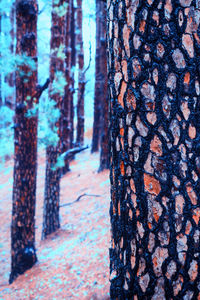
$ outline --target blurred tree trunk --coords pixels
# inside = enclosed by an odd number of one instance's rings
[[[11,39],[10,52],[12,56],[14,55],[15,45],[15,6],[13,2],[11,9],[10,16],[11,29],[10,32]],[[14,109],[15,103],[15,94],[13,89],[13,92],[11,93],[6,97],[5,98],[5,104],[12,109]],[[15,74],[16,73],[12,72],[5,77],[5,81],[8,83],[9,87],[13,88],[14,89],[15,81]]]
[[[60,184],[60,168],[56,168],[55,166],[57,162],[58,155],[61,154],[61,147],[62,134],[61,129],[63,113],[62,112],[62,101],[63,97],[62,93],[58,91],[54,91],[54,86],[59,78],[63,76],[64,78],[64,59],[57,55],[58,50],[60,47],[64,49],[64,41],[65,19],[65,15],[60,16],[55,12],[61,11],[63,6],[64,0],[57,1],[53,0],[52,9],[52,16],[51,39],[50,46],[51,50],[50,65],[50,79],[49,98],[53,99],[56,103],[56,107],[60,109],[61,114],[60,118],[56,124],[59,141],[57,146],[48,146],[46,153],[46,168],[45,191],[44,205],[43,220],[43,224],[42,239],[44,239],[50,234],[55,231],[60,227],[59,212]]]
[[[0,107],[1,107],[3,103],[2,100],[2,79],[1,70],[0,73]],[[1,25],[2,21],[2,18],[1,13],[2,13],[0,10],[0,36],[2,31],[1,29],[2,25],[2,23]],[[1,57],[1,53],[0,51],[0,55]]]
[[[68,5],[66,14],[65,27],[65,35],[64,39],[65,43],[65,75],[66,81],[65,92],[63,101],[63,105],[62,114],[63,114],[62,121],[62,132],[61,136],[62,140],[62,153],[64,153],[65,152],[71,148],[71,132],[72,128],[71,119],[71,108],[72,104],[71,103],[72,99],[71,78],[71,56],[72,58],[71,51],[71,11],[72,9],[71,4],[71,0],[68,0],[67,3]],[[69,166],[68,159],[65,160],[65,165],[62,169],[62,173],[64,174],[69,170]]]
[[[84,51],[83,46],[82,25],[82,0],[77,0],[77,14],[76,18],[77,22],[77,28],[78,32],[76,36],[76,44],[78,49],[77,52],[79,70],[78,71],[78,92],[77,111],[77,135],[76,144],[80,146],[84,144],[84,101],[85,83],[84,62]]]
[[[101,145],[100,154],[100,166],[99,171],[102,171],[109,168],[109,129],[108,114],[109,110],[108,105],[108,95],[107,74],[107,66],[106,35],[106,17],[107,13],[106,8],[106,3],[102,1],[101,2],[101,29],[100,50],[100,54],[101,82],[100,87],[101,85],[101,99],[97,100],[100,104],[102,101],[102,107],[101,128],[100,147]]]
[[[37,116],[29,117],[26,116],[27,111],[33,107],[38,102],[37,91],[37,18],[38,11],[37,1],[33,0],[16,0],[16,7],[17,39],[16,55],[23,55],[32,58],[36,65],[34,69],[24,62],[19,66],[16,72],[16,97],[15,120],[15,135],[14,139],[15,143],[14,170],[13,197],[11,236],[11,272],[9,282],[11,283],[18,275],[23,273],[28,269],[32,267],[36,261],[35,238],[35,212],[36,190],[37,154],[37,124],[38,120]]]
[[[96,47],[95,68],[95,85],[94,106],[94,112],[93,129],[92,144],[91,153],[95,152],[99,150],[100,137],[100,133],[102,125],[101,119],[102,113],[102,92],[101,87],[102,89],[102,85],[101,62],[101,31],[102,27],[101,25],[102,21],[101,2],[100,0],[96,0]]]
[[[70,136],[70,148],[73,148],[74,146],[74,71],[76,64],[76,51],[75,46],[76,42],[75,23],[75,15],[74,0],[71,0],[71,30],[70,34],[71,48],[71,99],[70,118],[71,129]]]
[[[109,53],[108,68],[111,108],[111,205],[110,209],[112,229],[112,245],[110,251],[110,261],[111,299],[200,299],[200,201],[200,104],[199,63],[200,44],[199,29],[200,11],[198,2],[180,0],[144,1],[108,0],[109,23],[108,28],[108,49]]]

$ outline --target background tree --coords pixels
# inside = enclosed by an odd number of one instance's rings
[[[51,51],[50,62],[50,76],[49,97],[59,111],[62,112],[63,103],[64,89],[66,83],[64,71],[64,63],[65,57],[64,52],[64,43],[65,21],[65,17],[67,5],[64,0],[56,1],[53,0],[52,7],[52,17],[51,38],[50,47]],[[61,142],[62,142],[61,135],[62,137],[61,127],[63,122],[62,117],[64,116],[60,114],[60,117],[55,124],[56,130],[58,134],[58,139],[55,143],[55,145],[51,145],[47,147],[46,156],[46,166],[45,189],[44,205],[43,218],[43,225],[42,238],[44,239],[48,235],[55,231],[60,227],[59,214],[60,181],[60,167],[58,157],[62,150]]]
[[[78,92],[77,111],[77,133],[76,144],[81,146],[84,142],[84,102],[85,82],[84,61],[83,39],[82,34],[82,0],[77,0],[77,10],[76,15],[77,27],[76,42],[77,48],[78,68],[79,66],[78,73]]]
[[[108,66],[111,108],[111,175],[112,197],[110,212],[112,228],[112,246],[110,250],[111,294],[111,299],[199,299],[200,295],[199,287],[200,269],[199,244],[200,196],[200,141],[199,68],[198,55],[200,50],[199,27],[199,5],[193,1],[176,0],[148,1],[119,1],[109,0],[108,5],[109,20],[108,27],[108,47],[109,51]]]
[[[16,73],[16,97],[15,120],[15,141],[14,172],[13,195],[12,221],[11,230],[11,266],[10,283],[20,274],[24,272],[34,264],[37,260],[35,246],[35,211],[36,189],[37,153],[37,115],[31,117],[27,117],[27,113],[28,109],[32,109],[38,102],[39,94],[39,90],[37,90],[37,16],[38,10],[37,5],[37,1],[33,0],[23,1],[25,0],[16,0],[16,7],[17,41],[16,52],[19,60]]]
[[[71,128],[70,137],[70,148],[73,148],[74,144],[74,75],[76,63],[76,47],[75,49],[76,44],[76,40],[75,23],[75,15],[74,0],[71,0],[71,18],[70,16],[71,21],[70,32],[71,50],[71,99],[70,104],[71,102],[70,119],[70,125],[71,123],[70,130]]]
[[[101,76],[101,99],[98,99],[98,102],[102,102],[101,108],[102,110],[101,115],[102,113],[102,121],[100,121],[101,126],[100,137],[100,166],[99,170],[101,171],[109,168],[109,155],[110,157],[109,148],[109,114],[108,116],[109,111],[108,102],[109,104],[108,95],[107,72],[107,54],[106,31],[106,23],[107,19],[106,18],[107,14],[106,3],[102,0],[100,4],[101,8],[101,29],[100,50],[100,54],[101,62],[100,60]],[[94,123],[96,118],[94,114]]]
[[[101,62],[102,64],[101,57],[101,37],[102,24],[101,24],[104,19],[101,11],[102,1],[98,0],[96,0],[96,45],[95,66],[95,85],[94,106],[94,113],[93,128],[92,145],[91,152],[95,152],[99,150],[100,136],[101,127],[102,123],[101,121],[102,115],[102,85]]]

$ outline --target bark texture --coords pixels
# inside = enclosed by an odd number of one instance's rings
[[[51,36],[51,40],[50,45],[52,53],[50,59],[50,78],[49,97],[55,101],[57,108],[59,108],[61,112],[61,116],[59,120],[56,125],[59,138],[60,138],[57,146],[48,146],[46,153],[46,167],[45,190],[44,206],[43,219],[43,226],[42,239],[44,239],[50,234],[55,231],[60,227],[59,212],[60,183],[60,168],[54,169],[58,156],[61,152],[62,147],[61,144],[61,139],[62,131],[61,133],[62,117],[63,117],[62,110],[63,105],[62,100],[63,96],[60,92],[52,93],[53,85],[56,76],[56,72],[60,72],[60,75],[64,73],[64,60],[57,56],[57,50],[60,46],[64,46],[64,36],[65,20],[65,16],[60,16],[55,12],[59,8],[63,6],[64,0],[60,0],[59,2],[53,0],[52,11],[52,19]]]
[[[107,75],[107,53],[106,48],[107,50],[106,35],[106,19],[107,21],[106,15],[107,17],[106,3],[102,1],[101,2],[101,15],[102,19],[101,24],[101,28],[102,35],[101,33],[100,48],[100,53],[101,61],[100,65],[101,69],[101,94],[102,108],[101,135],[100,144],[101,148],[100,153],[100,166],[99,170],[101,171],[109,168],[109,159],[110,153],[109,149],[110,145],[109,138],[109,124],[108,120],[109,108],[108,92]]]
[[[37,124],[38,120],[36,116],[30,118],[26,116],[27,111],[32,108],[34,104],[38,102],[37,91],[37,67],[34,70],[24,63],[19,66],[16,75],[16,97],[15,120],[15,134],[14,141],[15,145],[14,168],[13,199],[11,234],[11,272],[9,281],[10,283],[20,274],[24,273],[27,269],[31,268],[36,261],[35,238],[35,211],[36,189],[37,153]],[[38,12],[37,1],[33,0],[18,0],[16,4],[17,41],[16,52],[19,55],[25,55],[33,58],[37,66],[37,15]]]
[[[200,299],[200,258],[199,254],[200,244],[200,107],[199,65],[200,41],[199,31],[200,13],[200,1],[184,0],[170,0],[152,1],[108,0],[107,4],[109,17],[108,26],[108,47],[109,51],[108,68],[111,108],[111,205],[110,209],[112,232],[112,245],[110,249],[110,261],[111,299]]]
[[[78,68],[79,66],[78,75],[78,92],[77,111],[77,135],[76,144],[80,146],[84,144],[84,101],[85,83],[84,62],[83,38],[82,33],[82,0],[77,0],[77,28],[78,32],[76,36],[76,44],[78,47],[77,55],[78,59]]]

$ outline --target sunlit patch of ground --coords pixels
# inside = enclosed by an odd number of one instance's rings
[[[42,151],[39,156],[38,167],[37,201],[36,214],[36,241],[38,262],[33,268],[22,275],[11,285],[8,285],[8,280],[10,268],[10,230],[12,199],[12,162],[8,161],[4,170],[1,170],[0,176],[1,180],[0,201],[0,226],[1,230],[0,249],[0,299],[103,299],[109,299],[109,262],[108,253],[110,236],[109,205],[110,199],[109,176],[108,171],[97,173],[99,165],[99,154],[91,154],[89,149],[76,156],[76,160],[71,163],[71,171],[64,176],[61,181],[61,229],[56,233],[52,235],[45,241],[41,241],[42,219],[42,212],[44,189],[45,155]],[[84,194],[79,201],[63,207],[63,205],[74,202],[79,196]]]

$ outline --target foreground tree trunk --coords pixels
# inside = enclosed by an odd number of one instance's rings
[[[58,155],[61,154],[61,135],[62,113],[62,100],[63,96],[61,91],[54,91],[54,84],[60,76],[64,76],[64,62],[63,58],[57,56],[57,51],[60,47],[64,47],[64,34],[65,16],[60,16],[55,12],[63,6],[64,0],[60,0],[59,2],[53,0],[52,11],[52,17],[51,40],[50,45],[52,53],[50,59],[50,80],[49,97],[55,101],[57,108],[60,108],[61,116],[56,125],[59,138],[58,146],[48,146],[46,153],[46,168],[45,191],[44,205],[43,220],[43,224],[42,239],[44,239],[50,234],[55,231],[60,227],[59,212],[60,185],[60,168],[56,168],[55,166],[57,162]]]
[[[110,250],[110,261],[111,299],[200,299],[200,258],[199,254],[200,244],[200,117],[199,53],[200,49],[199,24],[200,16],[199,2],[182,0],[142,1],[108,0],[109,22],[108,26],[109,72],[109,81],[111,105],[111,179],[112,197],[110,210],[112,229],[112,246]]]
[[[25,62],[20,65],[16,74],[16,97],[15,120],[15,138],[14,174],[13,193],[12,222],[11,229],[11,272],[9,282],[12,283],[15,278],[20,274],[24,273],[27,269],[31,268],[36,261],[35,238],[35,208],[36,192],[37,150],[37,116],[31,117],[27,117],[26,112],[30,109],[38,102],[37,91],[37,16],[38,11],[37,1],[33,0],[23,1],[25,0],[17,0],[16,5],[17,41],[16,54],[31,57],[35,62],[36,66],[34,69],[30,67]]]
[[[77,26],[78,32],[76,38],[76,43],[78,47],[78,51],[77,51],[79,71],[78,72],[78,92],[77,111],[77,135],[76,144],[80,146],[84,144],[84,101],[85,83],[84,62],[83,38],[82,33],[82,0],[77,0]]]
[[[109,111],[108,102],[108,94],[107,73],[107,55],[106,48],[107,50],[106,43],[106,12],[107,14],[106,7],[106,3],[102,1],[101,2],[101,28],[100,53],[101,61],[100,65],[101,69],[101,88],[102,114],[101,128],[100,147],[101,145],[100,154],[100,166],[99,171],[102,171],[109,168],[109,128],[108,115]]]

